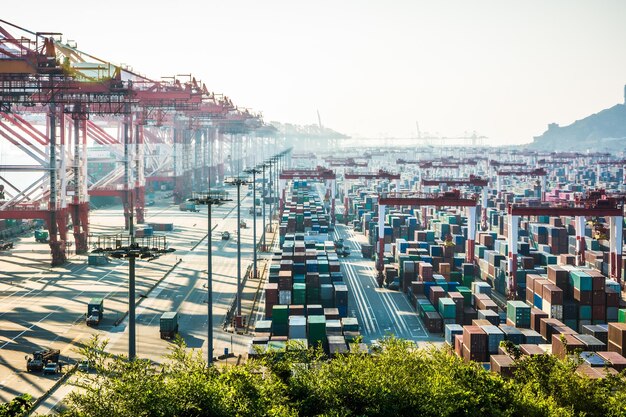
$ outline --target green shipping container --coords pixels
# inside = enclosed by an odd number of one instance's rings
[[[452,299],[443,297],[438,300],[439,308],[439,312],[444,319],[451,319],[456,317],[456,305]]]
[[[326,336],[326,321],[324,315],[314,315],[308,317],[307,322],[308,326],[307,330],[308,336],[307,340],[308,340],[310,346],[316,346],[320,343],[323,344],[325,340]]]
[[[292,304],[299,305],[304,305],[306,302],[306,284],[302,283],[294,283],[293,286],[293,295]]]
[[[278,324],[285,324],[285,326],[288,322],[288,306],[286,305],[274,305],[272,309],[272,319],[273,323]]]
[[[618,322],[622,323],[626,323],[626,309],[619,309],[618,314]]]
[[[515,325],[517,327],[530,327],[530,308],[527,304],[522,301],[507,301],[507,319],[511,320]]]
[[[460,286],[455,290],[465,297],[464,298],[464,305],[467,306],[471,306],[472,296],[471,289],[467,286]]]
[[[582,291],[592,291],[592,279],[590,275],[585,272],[577,270],[572,270],[569,275],[570,283],[573,287],[578,289]]]

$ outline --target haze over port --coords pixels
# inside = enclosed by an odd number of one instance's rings
[[[274,1],[184,2],[175,7],[165,1],[108,1],[106,6],[86,8],[84,2],[69,0],[60,8],[47,8],[45,13],[33,14],[30,7],[11,7],[3,9],[3,18],[34,30],[64,31],[64,39],[77,39],[79,48],[109,60],[120,60],[151,77],[176,75],[181,68],[187,68],[216,92],[226,92],[235,102],[263,112],[264,119],[303,124],[317,123],[317,109],[324,125],[355,137],[416,137],[416,120],[422,132],[438,136],[458,136],[474,132],[488,137],[490,145],[530,142],[533,136],[541,134],[551,122],[566,124],[622,101],[626,52],[621,43],[626,37],[626,4],[622,1],[393,1],[330,1],[304,2]],[[43,7],[45,3],[36,1],[34,7]]]

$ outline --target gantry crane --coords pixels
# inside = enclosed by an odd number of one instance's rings
[[[336,174],[332,170],[319,166],[315,169],[298,169],[282,170],[279,174],[279,196],[280,200],[279,205],[279,209],[281,213],[284,209],[286,182],[289,180],[319,180],[324,181],[326,188],[326,196],[330,199],[331,223],[335,224],[335,202]]]
[[[189,75],[189,82],[182,83],[174,77],[171,81],[156,81],[78,50],[75,45],[61,42],[59,33],[34,33],[0,20],[0,122],[2,126],[0,136],[26,153],[37,165],[12,167],[5,169],[42,171],[42,177],[22,191],[10,184],[0,203],[0,218],[43,218],[49,230],[53,265],[64,263],[67,237],[67,216],[72,215],[77,252],[85,251],[88,231],[88,195],[112,194],[122,198],[127,226],[132,212],[136,211],[139,222],[143,221],[144,199],[144,137],[163,139],[159,134],[144,134],[149,123],[162,127],[165,121],[174,130],[170,160],[174,166],[174,181],[180,184],[203,182],[198,169],[200,149],[203,156],[209,152],[210,145],[223,131],[232,134],[251,131],[260,126],[260,117],[246,110],[239,110],[225,97],[217,99]],[[87,138],[108,147],[124,166],[87,188]],[[89,119],[95,117],[116,121],[122,118],[120,138],[113,138]],[[47,133],[42,134],[26,120],[16,114],[25,112],[44,113],[48,118]],[[158,161],[148,158],[152,175],[165,167],[168,158]],[[198,125],[204,130],[208,126],[217,126],[202,136],[198,132]],[[194,138],[196,147],[193,151],[189,144]],[[13,36],[14,30],[26,35]],[[207,119],[212,119],[210,123],[202,123]]]
[[[466,253],[466,261],[473,263],[474,259],[477,208],[478,200],[473,196],[468,198],[462,197],[459,189],[437,195],[419,195],[415,196],[403,194],[399,194],[379,197],[378,204],[378,254],[376,267],[380,275],[384,268],[384,222],[386,206],[420,207],[424,206],[447,207],[466,207],[468,210],[468,233]]]
[[[576,249],[577,265],[584,265],[585,242],[584,237],[585,217],[609,217],[610,247],[610,277],[621,283],[621,259],[623,243],[623,226],[624,210],[622,202],[612,198],[598,197],[598,195],[593,195],[588,198],[579,200],[572,205],[568,206],[531,207],[519,204],[509,204],[507,211],[508,215],[508,221],[509,277],[508,281],[509,297],[514,298],[517,288],[516,278],[517,264],[517,248],[519,221],[521,216],[570,216],[575,217]]]
[[[487,230],[487,216],[486,211],[488,204],[489,181],[478,176],[471,175],[467,178],[434,178],[428,179],[422,178],[421,182],[421,186],[439,186],[443,192],[448,190],[444,188],[448,186],[457,187],[464,186],[477,187],[481,187],[481,230]]]
[[[545,201],[545,197],[547,182],[547,172],[544,168],[531,169],[521,170],[523,169],[516,170],[501,170],[497,171],[496,175],[497,179],[497,191],[499,195],[502,190],[502,177],[540,177],[541,195],[541,201]]]
[[[348,194],[349,184],[351,180],[361,180],[384,179],[394,181],[396,185],[395,190],[397,193],[399,190],[399,182],[402,176],[398,173],[392,173],[381,169],[377,172],[348,172],[344,174],[344,191],[343,195],[344,201],[345,216],[344,216],[346,224],[349,212],[349,201]]]
[[[53,265],[60,265],[66,261],[67,215],[72,214],[77,252],[87,251],[88,209],[85,168],[86,164],[85,139],[86,120],[89,114],[125,114],[131,101],[131,83],[122,79],[119,68],[105,64],[79,69],[71,65],[76,56],[54,39],[57,33],[32,33],[2,20],[0,35],[0,108],[3,112],[3,116],[15,129],[9,129],[14,138],[19,137],[23,143],[30,143],[28,155],[36,160],[47,174],[39,182],[50,181],[39,201],[29,200],[23,191],[2,205],[0,213],[1,218],[43,219],[48,227]],[[38,138],[24,121],[7,115],[25,109],[32,110],[36,109],[48,115],[48,131],[38,142],[49,150],[45,158],[38,156],[33,141]],[[73,153],[68,150],[72,142],[66,126],[66,113],[71,115],[74,140]],[[29,36],[15,37],[8,33],[10,29],[21,31]],[[68,169],[68,155],[73,155],[72,169]],[[73,194],[71,199],[67,198],[68,191]],[[18,129],[27,134],[20,136]],[[47,209],[42,203],[47,200]]]

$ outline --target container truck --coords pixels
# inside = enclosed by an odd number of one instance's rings
[[[87,313],[86,324],[90,326],[94,325],[95,327],[99,324],[103,317],[104,310],[103,305],[103,298],[92,298],[88,304]]]
[[[178,316],[177,312],[164,312],[160,318],[160,335],[161,339],[171,339],[177,334],[178,330]]]
[[[49,234],[48,231],[44,230],[35,230],[34,235],[36,242],[43,243],[47,243],[48,241]]]
[[[32,357],[26,356],[27,364],[27,372],[36,371],[41,371],[49,362],[53,362],[58,363],[59,360],[60,350],[56,349],[46,349],[33,352]]]
[[[179,210],[181,211],[198,212],[200,211],[196,208],[196,204],[194,202],[186,201],[179,205]]]

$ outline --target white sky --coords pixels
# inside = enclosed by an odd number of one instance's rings
[[[626,83],[626,0],[432,0],[428,1],[412,0],[223,0],[219,1],[109,0],[104,1],[66,0],[52,4],[48,1],[32,0],[26,6],[14,1],[2,7],[1,18],[35,31],[57,31],[78,42],[78,48],[115,63],[126,63],[150,77],[190,73],[205,82],[209,89],[227,94],[238,105],[262,111],[265,119],[302,124],[316,123],[318,108],[324,125],[351,135],[408,137],[416,133],[415,121],[419,121],[421,130],[451,137],[475,130],[496,144],[528,142],[543,132],[550,121],[565,124],[623,101],[623,88]]]

